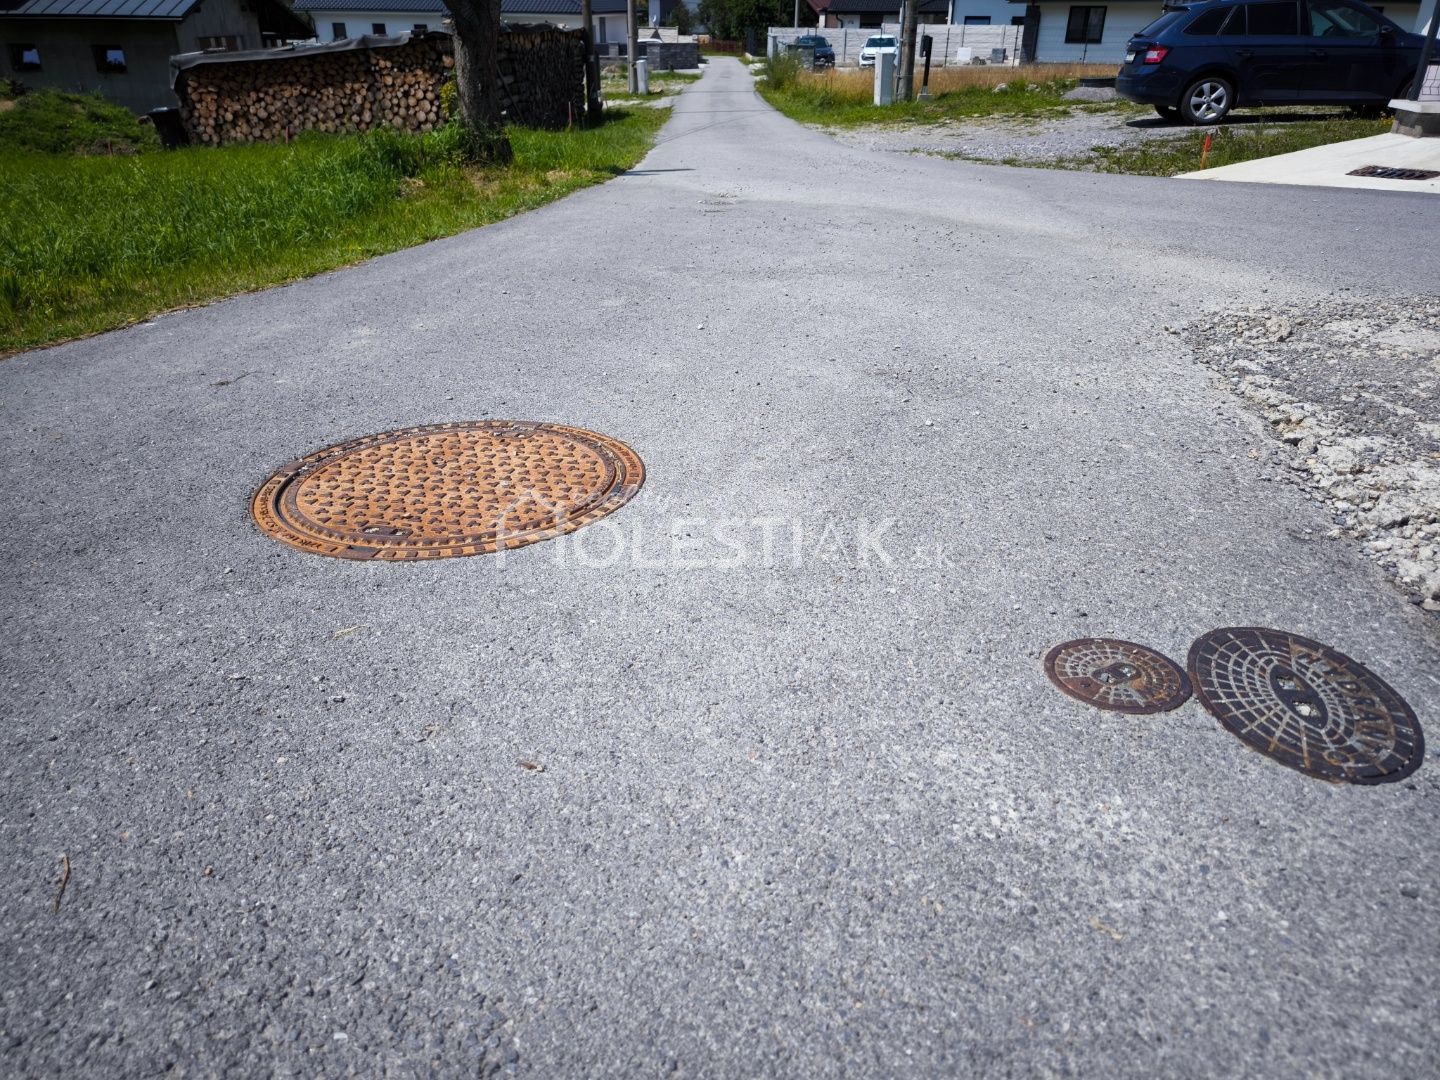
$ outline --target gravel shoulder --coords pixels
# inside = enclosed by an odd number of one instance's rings
[[[1293,480],[1326,504],[1334,519],[1329,538],[1354,537],[1415,605],[1440,613],[1440,301],[1431,298],[1387,301],[1316,301],[1253,309],[1196,322],[1189,330],[1189,339],[1201,359],[1221,374],[1244,400],[1261,413],[1285,448],[1252,451],[1253,456],[1276,466],[1275,478]]]
[[[1156,139],[1173,139],[1189,133],[1188,128],[1167,123],[1146,110],[1123,108],[1097,110],[1078,107],[1053,118],[999,117],[933,124],[889,125],[826,129],[841,144],[861,149],[949,156],[978,161],[1015,164],[1049,164],[1090,154],[1098,146],[1117,148],[1138,145]]]

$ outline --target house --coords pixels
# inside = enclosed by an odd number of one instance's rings
[[[1024,22],[1024,15],[1007,0],[919,0],[918,19],[920,24],[985,25],[1018,25]],[[819,26],[831,28],[877,28],[900,21],[900,0],[807,0]]]
[[[308,25],[278,0],[139,0],[137,0],[0,0],[0,75],[31,87],[83,92],[98,91],[110,100],[139,112],[179,103],[170,87],[169,59],[174,54],[196,51],[253,49],[311,35]]]
[[[365,35],[390,35],[421,29],[440,29],[447,12],[441,0],[295,0],[295,10],[307,13],[314,19],[316,39],[325,42]],[[580,28],[581,0],[501,0],[501,20],[513,23],[546,23],[565,28]],[[601,44],[627,41],[625,0],[592,0],[592,19],[595,41]],[[650,15],[652,23],[662,20],[673,10],[676,0],[650,0]]]
[[[1162,14],[1162,5],[1156,0],[1106,0],[1102,3],[1039,2],[1026,7],[1024,0],[1010,0],[1013,9],[1026,9],[1028,16],[1038,19],[1038,24],[1027,32],[1027,42],[1034,41],[1034,60],[1041,62],[1091,62],[1121,64],[1127,40]],[[1371,5],[1403,28],[1420,27],[1418,0],[1400,2],[1380,1]]]

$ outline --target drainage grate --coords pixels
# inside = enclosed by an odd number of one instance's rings
[[[264,483],[252,500],[252,514],[265,533],[304,551],[347,559],[411,560],[471,555],[517,547],[570,532],[613,512],[639,491],[645,477],[642,461],[629,447],[604,435],[560,425],[499,420],[420,426],[368,436],[321,450],[280,469]]]
[[[1434,179],[1440,176],[1440,171],[1416,169],[1397,168],[1371,165],[1351,171],[1348,175],[1354,176],[1380,178],[1384,179],[1416,181]]]
[[[1179,666],[1163,655],[1144,646],[1123,640],[1087,638],[1063,643],[1050,650],[1044,661],[1047,677],[1066,694],[1102,709],[1138,714],[1173,710],[1189,698],[1191,691],[1188,679]]]
[[[1420,765],[1424,752],[1423,733],[1411,708],[1389,685],[1359,662],[1310,639],[1290,633],[1259,628],[1224,628],[1202,635],[1189,650],[1188,669],[1197,697],[1221,724],[1249,746],[1296,770],[1331,781],[1372,784],[1404,779]]]

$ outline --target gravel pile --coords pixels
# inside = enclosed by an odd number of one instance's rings
[[[1279,438],[1295,449],[1284,456],[1290,474],[1321,494],[1334,513],[1330,537],[1355,536],[1416,604],[1440,612],[1440,299],[1323,301],[1229,313],[1191,325],[1188,338],[1200,357],[1228,379],[1234,389],[1261,412]]]

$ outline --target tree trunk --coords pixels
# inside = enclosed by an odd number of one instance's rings
[[[600,94],[600,76],[598,60],[595,53],[592,6],[591,0],[581,0],[581,15],[584,34],[587,124],[598,125],[602,118],[602,106]]]
[[[466,151],[471,160],[487,164],[507,164],[513,159],[513,153],[505,132],[498,91],[498,37],[500,25],[500,0],[443,0],[453,20],[456,93],[462,122],[466,130]]]

